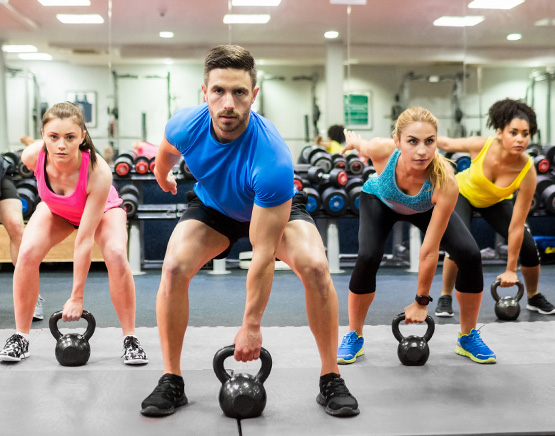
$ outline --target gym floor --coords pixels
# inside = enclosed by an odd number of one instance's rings
[[[417,276],[401,268],[382,268],[379,273],[377,295],[367,317],[365,331],[365,355],[354,364],[340,367],[347,385],[359,401],[361,413],[357,417],[342,419],[328,416],[316,402],[320,363],[313,337],[307,326],[303,287],[291,271],[276,271],[272,293],[263,321],[264,346],[272,355],[273,369],[265,385],[269,400],[261,417],[239,421],[225,417],[218,404],[219,382],[212,370],[212,359],[217,349],[232,343],[242,319],[246,271],[233,268],[228,275],[213,275],[204,269],[192,281],[190,290],[191,314],[182,356],[185,383],[189,404],[167,418],[148,418],[140,415],[140,402],[154,389],[163,367],[155,316],[155,300],[161,272],[155,269],[135,277],[137,301],[136,332],[149,356],[150,364],[140,367],[128,367],[121,362],[122,333],[109,297],[105,267],[93,263],[86,288],[85,308],[94,314],[98,326],[91,340],[92,355],[86,366],[72,368],[60,366],[54,356],[55,341],[48,328],[48,317],[63,305],[70,293],[72,278],[71,264],[45,264],[41,273],[41,294],[44,299],[45,320],[33,323],[30,339],[30,357],[21,363],[0,365],[0,384],[2,391],[0,422],[2,435],[52,435],[77,433],[81,435],[341,435],[555,435],[555,416],[552,412],[555,372],[553,345],[555,315],[547,316],[527,311],[524,296],[518,321],[507,322],[497,321],[489,286],[500,271],[501,266],[486,266],[484,272],[485,290],[479,322],[483,339],[497,354],[498,362],[493,365],[480,365],[454,353],[458,329],[458,307],[454,301],[454,318],[437,318],[428,361],[423,367],[405,367],[397,358],[397,343],[391,332],[391,319],[413,300]],[[0,271],[0,341],[6,340],[13,333],[12,268],[4,265]],[[348,332],[347,297],[351,268],[332,276],[338,293],[340,313],[339,337]],[[539,290],[555,304],[555,265],[542,266]],[[260,363],[239,364],[231,358],[226,360],[226,367],[241,372],[257,373]],[[426,326],[401,326],[402,334],[423,335]],[[60,322],[61,332],[82,331],[86,323],[81,321],[67,326]],[[441,290],[440,270],[432,284],[431,295],[437,300]],[[512,287],[506,295],[517,292]],[[429,312],[433,315],[435,300]]]

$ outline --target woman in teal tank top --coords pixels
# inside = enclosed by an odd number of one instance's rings
[[[458,197],[458,188],[451,165],[437,150],[437,120],[426,108],[408,108],[398,118],[392,140],[379,138],[367,142],[352,132],[346,132],[347,144],[343,152],[354,149],[361,155],[370,158],[377,172],[364,184],[360,199],[359,253],[349,286],[348,306],[350,331],[343,339],[337,354],[339,363],[352,363],[364,353],[362,332],[366,316],[375,294],[377,272],[383,257],[388,236],[395,222],[406,221],[416,226],[425,234],[420,251],[416,296],[411,304],[405,307],[405,323],[422,323],[428,315],[427,306],[432,299],[429,294],[439,258],[440,247],[451,253],[459,268],[456,287],[461,313],[461,329],[456,349],[457,353],[480,363],[494,363],[496,358],[494,353],[484,344],[475,328],[482,299],[483,281],[479,248],[462,222],[456,214],[452,214]]]

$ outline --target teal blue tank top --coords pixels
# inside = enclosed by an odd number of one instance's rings
[[[375,195],[386,205],[399,214],[408,215],[425,212],[433,208],[432,200],[433,190],[429,178],[426,179],[419,193],[414,196],[407,195],[399,189],[396,183],[395,171],[398,159],[400,155],[400,149],[395,148],[380,176],[376,173],[372,174],[364,184],[362,191],[366,193]]]

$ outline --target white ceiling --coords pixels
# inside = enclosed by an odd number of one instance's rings
[[[201,62],[207,49],[215,45],[229,42],[246,46],[259,61],[278,64],[324,64],[326,52],[325,30],[338,30],[349,60],[366,64],[464,63],[487,65],[555,66],[555,26],[538,27],[533,23],[546,18],[555,19],[555,0],[529,0],[509,11],[467,9],[470,0],[367,0],[366,5],[351,6],[350,15],[346,5],[330,4],[330,0],[282,0],[281,5],[273,8],[232,7],[234,13],[271,13],[271,21],[265,25],[224,25],[222,19],[229,10],[228,0],[92,0],[90,7],[44,7],[35,0],[0,0],[0,41],[6,44],[35,44],[41,52],[50,53],[57,60],[81,64],[95,64],[141,62],[159,62],[170,57],[176,62]],[[433,27],[432,22],[443,15],[484,15],[485,21],[472,28]],[[69,25],[60,23],[56,18],[56,13],[99,13],[106,21],[101,25]],[[522,33],[522,41],[507,42],[506,35],[513,32]],[[175,39],[161,39],[158,35],[161,30],[174,31]],[[14,54],[4,54],[7,60],[16,59]]]

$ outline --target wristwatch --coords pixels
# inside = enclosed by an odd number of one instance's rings
[[[433,298],[430,296],[424,296],[416,295],[415,300],[418,304],[427,306],[429,303],[433,301]]]

